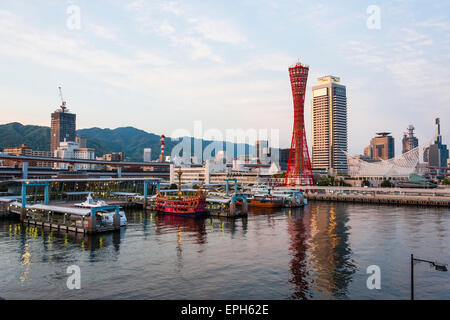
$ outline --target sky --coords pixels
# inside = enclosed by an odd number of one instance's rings
[[[311,88],[320,76],[331,75],[338,76],[347,88],[348,110],[348,143],[350,154],[360,154],[376,132],[390,131],[396,140],[396,155],[401,153],[401,138],[408,125],[413,124],[420,143],[433,138],[435,133],[434,118],[440,117],[444,143],[450,144],[450,5],[450,1],[352,1],[239,0],[219,1],[168,1],[120,0],[76,1],[46,0],[37,1],[10,0],[0,2],[0,123],[16,122],[50,126],[50,114],[61,104],[57,87],[61,86],[69,109],[77,115],[77,128],[111,128],[131,126],[153,133],[172,136],[181,130],[194,133],[194,121],[201,121],[203,130],[214,129],[224,132],[228,129],[279,129],[280,147],[289,147],[292,133],[293,109],[288,67],[299,60],[310,66],[305,106],[305,126],[309,144],[311,137]]]

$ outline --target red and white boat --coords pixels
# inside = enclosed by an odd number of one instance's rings
[[[162,195],[158,193],[155,199],[156,210],[161,213],[179,215],[196,217],[207,213],[206,208],[206,192],[201,188],[193,195],[183,195],[181,188],[181,177],[182,173],[180,168],[177,173],[178,175],[178,194],[175,196],[166,195]]]

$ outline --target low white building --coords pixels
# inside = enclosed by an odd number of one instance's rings
[[[67,159],[77,159],[94,160],[96,159],[95,154],[95,150],[91,148],[80,148],[79,144],[75,142],[68,141],[59,142],[61,143],[57,150],[54,151],[54,156],[58,158]],[[74,168],[76,170],[94,170],[96,165],[92,164],[76,164]],[[69,168],[69,164],[65,163],[55,163],[55,169],[63,169],[67,170]]]
[[[264,165],[253,162],[251,163],[239,160],[234,160],[232,165],[224,163],[226,162],[221,158],[214,160],[206,160],[204,166],[196,165],[182,164],[180,169],[182,173],[181,182],[186,184],[196,182],[202,182],[206,184],[223,183],[228,179],[237,179],[239,184],[252,184],[262,182],[270,178],[272,175],[280,172],[279,166],[275,163]],[[170,164],[170,183],[178,183],[178,178],[177,173],[179,169],[179,166],[175,164]]]

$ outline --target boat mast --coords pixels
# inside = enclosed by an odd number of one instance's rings
[[[181,171],[181,167],[179,167],[179,169],[177,173],[178,177],[178,196],[181,200],[182,195],[181,188],[181,177],[182,173]]]

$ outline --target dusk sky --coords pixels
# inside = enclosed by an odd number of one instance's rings
[[[292,132],[293,110],[288,71],[288,66],[298,61],[310,65],[305,109],[306,135],[311,140],[311,88],[320,76],[333,75],[341,78],[341,83],[347,86],[349,152],[359,155],[377,131],[391,131],[396,140],[396,155],[401,154],[401,138],[408,125],[413,123],[420,143],[435,136],[434,118],[440,117],[444,144],[450,145],[450,1],[291,1],[253,0],[225,1],[124,1],[114,0],[92,1],[32,1],[13,0],[0,2],[0,123],[17,122],[50,126],[50,115],[60,104],[57,87],[62,85],[69,109],[77,115],[77,128],[133,126],[149,132],[171,136],[174,130],[182,128],[193,132],[194,121],[201,120],[204,129],[215,128],[223,131],[235,128],[280,129],[280,147],[289,147]],[[367,21],[371,15],[367,10],[372,4],[380,8],[380,28],[368,28]],[[80,8],[80,28],[69,28],[73,11],[67,12],[72,5]]]

